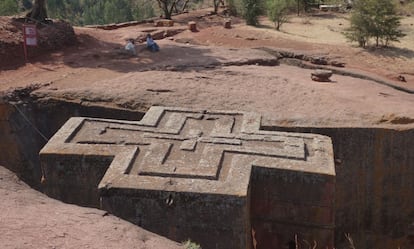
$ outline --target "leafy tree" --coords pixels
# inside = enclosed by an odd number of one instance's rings
[[[260,3],[258,0],[243,0],[244,8],[244,17],[248,25],[256,26],[259,24],[258,17],[259,16],[261,12],[261,8]]]
[[[276,30],[280,30],[280,28],[282,24],[286,23],[288,19],[288,15],[294,3],[290,0],[267,0],[267,14],[270,20],[275,23],[275,26]]]
[[[377,0],[377,2],[374,6],[374,13],[377,13],[373,17],[375,25],[373,31],[373,36],[376,42],[376,46],[378,46],[380,41],[383,45],[388,46],[390,41],[399,41],[399,38],[405,36],[399,28],[400,24],[401,17],[397,16],[396,7],[392,0]]]
[[[348,40],[358,42],[359,46],[364,47],[366,46],[368,41],[370,37],[370,30],[373,29],[369,26],[372,25],[370,21],[370,10],[367,5],[363,4],[365,3],[359,0],[354,3],[353,9],[354,9],[350,19],[351,26],[346,30],[345,35]]]
[[[126,0],[107,0],[104,5],[103,14],[105,22],[110,23],[117,23],[121,22],[130,21],[133,19],[132,16],[130,1]]]
[[[26,16],[32,19],[39,21],[45,21],[48,16],[47,17],[46,4],[46,0],[34,0],[33,8],[32,9]]]
[[[381,44],[388,46],[390,41],[399,41],[399,38],[406,36],[399,29],[401,17],[397,16],[395,4],[392,0],[358,0],[354,2],[353,12],[350,21],[351,25],[344,34],[351,42],[354,41],[358,42],[359,46],[364,47],[366,46],[371,38],[374,38],[376,47]]]
[[[22,10],[27,10],[32,8],[33,6],[32,2],[30,1],[32,0],[21,0],[20,2]]]
[[[239,16],[243,13],[245,8],[244,9],[244,5],[243,1],[245,0],[226,0],[228,10],[230,15],[235,16]]]
[[[132,9],[133,20],[141,20],[149,18],[156,16],[155,9],[154,11],[153,1],[137,1],[133,4]]]
[[[328,2],[325,0],[321,0],[323,1],[317,0],[295,0],[296,9],[298,16],[300,12],[301,11],[308,12],[311,8],[312,6],[316,6],[322,2],[323,3]],[[329,0],[328,1],[329,3]]]
[[[164,13],[164,17],[167,19],[171,19],[172,14],[177,4],[181,1],[179,0],[157,0],[159,7]]]
[[[221,3],[224,7],[224,0],[213,0],[214,13],[217,13],[220,5]]]
[[[78,24],[81,22],[80,20],[84,10],[83,11],[84,4],[82,0],[48,0],[47,4],[47,8],[49,16],[53,18],[63,19],[69,21],[73,23]]]
[[[0,3],[0,16],[3,15],[9,15],[16,14],[18,11],[18,4],[16,0],[2,0]]]
[[[93,4],[92,4],[85,6],[85,7],[83,15],[83,20],[84,24],[98,24],[100,24],[98,25],[105,24],[104,14],[103,16],[102,11],[104,8],[104,1],[97,1]]]

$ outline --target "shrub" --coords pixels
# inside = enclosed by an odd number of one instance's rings
[[[269,18],[272,22],[274,22],[276,30],[280,30],[281,25],[288,21],[288,15],[293,3],[292,2],[291,0],[267,0],[267,14]]]
[[[17,1],[13,0],[2,0],[0,3],[0,16],[5,15],[12,15],[18,13],[18,5]]]
[[[259,24],[258,20],[258,16],[260,15],[261,10],[260,6],[260,2],[257,0],[243,0],[244,6],[244,16],[247,25],[257,26]]]
[[[354,41],[358,42],[359,46],[365,47],[371,38],[374,38],[376,47],[377,46],[381,45],[388,46],[390,41],[399,41],[399,38],[403,37],[404,35],[399,29],[401,17],[397,16],[395,4],[392,0],[357,0],[354,4],[354,9],[350,19],[351,25],[344,34],[351,42]]]

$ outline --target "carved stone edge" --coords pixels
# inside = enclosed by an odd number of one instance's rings
[[[74,117],[68,120],[54,136],[50,140],[40,152],[40,154],[77,154],[90,155],[115,156],[99,186],[100,189],[107,188],[111,188],[112,183],[118,187],[123,187],[127,188],[135,185],[128,184],[137,180],[135,175],[132,178],[125,174],[134,156],[140,149],[136,146],[130,146],[73,144],[67,143],[76,132],[81,128],[83,123],[87,120],[126,124],[133,124],[147,126],[156,126],[166,111],[170,111],[211,114],[236,115],[243,115],[242,133],[251,134],[279,136],[284,136],[294,138],[303,138],[306,146],[310,145],[315,154],[313,157],[317,162],[310,161],[305,163],[307,167],[300,169],[306,172],[310,172],[325,175],[335,176],[335,168],[333,160],[333,152],[331,138],[322,135],[271,131],[264,131],[260,130],[261,122],[261,115],[247,112],[191,110],[191,109],[154,106],[149,109],[141,121],[118,121],[110,119],[105,119]],[[179,185],[186,184],[197,185],[201,186],[208,181],[200,179],[181,179],[179,184],[168,184],[174,178],[151,177],[139,176],[141,182],[154,181],[163,186],[155,188],[170,191],[183,191]],[[320,164],[319,168],[308,171],[306,168],[315,163]],[[204,192],[201,187],[197,187],[193,190]],[[219,186],[210,186],[209,194],[213,189]],[[240,192],[236,191],[238,195],[244,195],[244,191]],[[221,194],[219,190],[216,194]],[[157,189],[149,188],[153,190]]]

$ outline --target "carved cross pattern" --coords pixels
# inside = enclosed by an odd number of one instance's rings
[[[295,170],[310,170],[303,167],[304,163],[298,163],[296,168],[292,161],[299,161],[303,162],[307,160],[306,148],[303,135],[299,136],[260,130],[261,117],[257,114],[237,112],[218,112],[196,111],[176,108],[152,107],[140,122],[84,118],[72,118],[52,139],[46,147],[42,150],[41,154],[53,153],[54,148],[60,152],[64,148],[76,154],[92,154],[113,155],[114,159],[99,187],[121,185],[136,188],[157,188],[169,185],[164,183],[154,184],[158,181],[178,183],[175,187],[183,191],[210,191],[205,189],[205,180],[215,180],[215,183],[208,182],[216,192],[230,192],[235,191],[240,194],[240,187],[235,188],[231,187],[232,183],[237,182],[237,186],[244,185],[243,194],[246,194],[252,165],[267,168],[277,168],[284,167],[284,161],[289,161],[288,169]]]
[[[261,130],[261,116],[251,113],[219,111],[214,112],[162,107],[151,107],[141,121],[127,121],[87,118],[71,118],[53,137],[40,153],[43,171],[45,175],[45,188],[49,195],[74,203],[78,201],[79,192],[87,193],[89,199],[80,201],[86,203],[93,198],[103,209],[165,236],[180,241],[188,237],[203,240],[202,234],[213,234],[220,243],[217,248],[249,248],[251,236],[250,220],[260,227],[260,215],[267,211],[272,225],[284,224],[296,216],[310,224],[332,225],[334,173],[331,139],[317,135],[266,131]],[[317,206],[319,216],[314,216],[301,202]],[[290,190],[299,199],[291,200]],[[250,191],[255,191],[255,198],[250,197]],[[285,238],[292,237],[289,229]],[[250,210],[250,203],[256,209]],[[326,235],[331,238],[331,230]],[[222,221],[219,229],[215,228]],[[209,244],[209,238],[204,243]]]
[[[228,174],[234,155],[239,155],[239,161],[243,157],[247,164],[246,169],[254,163],[265,165],[273,158],[278,159],[282,158],[298,160],[306,160],[303,138],[291,138],[284,136],[251,134],[242,126],[249,126],[243,123],[243,114],[226,113],[188,112],[173,111],[165,110],[157,113],[158,118],[152,117],[150,126],[146,119],[138,123],[124,122],[105,120],[83,119],[80,128],[67,142],[72,143],[93,145],[138,146],[137,151],[124,174],[133,175],[167,177],[194,179],[219,180],[221,176],[224,177]]]

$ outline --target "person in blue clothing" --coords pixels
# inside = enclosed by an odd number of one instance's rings
[[[151,35],[152,34],[147,34],[146,41],[146,45],[149,50],[153,52],[155,52],[159,51],[159,47],[156,42],[155,43]]]

